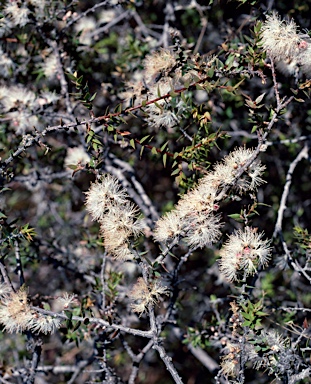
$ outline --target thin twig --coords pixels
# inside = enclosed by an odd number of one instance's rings
[[[295,170],[295,169],[301,160],[309,158],[308,157],[308,152],[309,148],[307,143],[304,146],[295,159],[290,165],[286,176],[286,179],[282,195],[280,202],[280,206],[278,210],[278,215],[274,230],[273,237],[276,237],[282,230],[282,225],[284,213],[285,212],[287,199],[290,191],[290,187],[292,182],[292,176]]]
[[[153,331],[149,330],[150,331],[144,331],[128,327],[123,326],[118,324],[112,324],[100,318],[90,317],[71,316],[71,320],[78,321],[85,323],[89,323],[96,324],[103,327],[105,329],[114,329],[119,330],[126,333],[147,338],[151,338],[154,336]],[[57,313],[39,308],[40,307],[31,306],[31,309],[43,314],[49,315],[52,317],[61,319],[68,320],[68,318],[65,314]]]
[[[0,262],[0,269],[2,276],[3,279],[7,286],[10,287],[13,292],[16,292],[7,272],[6,268],[3,262],[3,260],[1,257]]]
[[[35,345],[34,348],[32,356],[31,366],[29,370],[29,373],[24,382],[26,384],[33,384],[35,380],[35,378],[37,371],[38,363],[39,365],[42,350],[42,346],[41,348],[42,343],[41,340],[34,340]],[[31,338],[33,339],[32,335]]]
[[[95,12],[95,10],[99,8],[108,4],[109,4],[109,0],[105,0],[97,4],[83,12],[73,19],[67,23],[65,27],[62,29],[61,33],[62,33],[66,30],[72,25],[78,21],[82,18],[86,16],[87,14]]]
[[[69,98],[68,84],[66,80],[61,60],[60,51],[58,45],[56,41],[52,41],[48,40],[53,50],[56,57],[57,65],[57,70],[61,87],[61,93],[65,100],[67,112],[70,117],[72,121],[74,121],[73,114],[73,108],[71,104],[70,97]]]
[[[104,312],[105,311],[106,301],[106,296],[105,292],[106,288],[105,275],[106,264],[107,256],[107,252],[104,252],[102,259],[101,270],[100,274],[100,278],[102,286],[101,293],[102,299],[101,308]]]
[[[154,343],[153,348],[157,350],[168,371],[169,371],[173,379],[176,384],[183,384],[183,382],[174,366],[172,362],[172,360],[167,354],[164,348],[159,344],[155,344]]]
[[[23,269],[21,260],[20,253],[19,245],[17,240],[15,240],[14,243],[15,253],[16,263],[16,267],[17,273],[19,277],[20,281],[20,286],[22,286],[25,282],[24,276],[23,273]]]

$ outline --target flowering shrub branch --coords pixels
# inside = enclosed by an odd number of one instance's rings
[[[0,33],[1,70],[0,81],[0,324],[2,331],[3,364],[1,374],[3,382],[93,382],[136,383],[183,382],[237,383],[281,381],[291,383],[307,380],[310,375],[308,301],[311,280],[310,263],[310,236],[306,228],[310,222],[308,160],[310,131],[310,41],[305,3],[292,10],[285,2],[270,11],[271,2],[245,1],[190,3],[148,1],[56,2],[49,0],[11,0],[1,4]],[[293,15],[293,19],[285,19],[285,13]]]

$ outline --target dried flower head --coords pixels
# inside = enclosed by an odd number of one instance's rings
[[[194,249],[197,248],[203,248],[203,247],[217,242],[221,235],[220,227],[223,225],[220,222],[220,217],[212,214],[207,215],[206,213],[202,212],[194,212],[190,215],[185,216],[184,221],[184,227],[185,235],[184,239],[188,246]]]
[[[114,257],[124,260],[134,258],[128,247],[130,237],[137,238],[141,233],[143,227],[141,220],[138,219],[138,209],[132,203],[128,202],[121,207],[113,207],[101,220],[101,233],[104,239],[104,245],[107,251]]]
[[[177,238],[181,235],[182,231],[183,224],[181,220],[180,213],[176,210],[172,210],[174,211],[169,212],[164,216],[157,221],[156,226],[154,233],[155,240],[159,242],[165,242],[171,239]]]
[[[152,82],[157,82],[157,77],[161,75],[168,76],[169,73],[176,64],[176,59],[174,53],[167,49],[161,49],[147,56],[144,61],[145,77],[147,83]]]
[[[15,67],[15,64],[9,56],[3,51],[1,47],[0,48],[0,59],[1,73],[2,77],[7,78],[11,76],[12,76],[12,72],[14,67]]]
[[[241,348],[239,344],[235,343],[228,342],[225,348],[224,349],[225,354],[222,358],[221,366],[221,370],[220,373],[226,377],[236,377],[238,374],[240,367],[240,358]]]
[[[229,282],[242,279],[248,276],[256,273],[259,267],[265,267],[270,259],[271,255],[270,240],[262,240],[264,233],[258,233],[256,228],[247,227],[243,230],[239,230],[232,234],[221,250],[220,253],[221,258],[219,262],[219,267],[220,271],[226,278]]]
[[[79,40],[81,44],[88,45],[92,44],[92,32],[95,30],[96,26],[96,22],[95,18],[91,17],[83,17],[76,23],[74,28],[77,33],[81,33],[79,36]]]
[[[43,62],[41,65],[41,67],[46,78],[51,79],[57,78],[56,77],[58,73],[58,64],[56,55],[53,53],[52,52],[49,56],[45,57]]]
[[[6,118],[9,120],[12,127],[16,132],[18,134],[24,134],[27,129],[32,129],[33,127],[38,125],[38,119],[37,115],[33,112],[38,106],[38,105],[35,93],[20,86],[13,86],[9,87],[1,86],[0,89],[0,102],[3,110],[6,114]]]
[[[27,292],[22,287],[18,292],[13,292],[8,296],[3,299],[0,308],[0,321],[4,326],[5,330],[10,333],[17,332],[21,332],[26,329],[31,328],[33,317],[29,306],[27,302]]]
[[[140,315],[144,312],[148,310],[148,306],[151,305],[153,306],[158,303],[161,295],[168,295],[169,293],[167,287],[161,285],[158,281],[154,281],[148,286],[145,282],[143,278],[138,278],[137,282],[134,286],[132,290],[129,294],[129,296],[132,300],[134,302],[131,306],[132,310]]]
[[[0,306],[0,323],[3,325],[5,330],[10,333],[17,332],[22,332],[26,330],[36,331],[34,332],[52,333],[60,326],[61,321],[58,319],[43,315],[31,309],[28,303],[27,297],[27,293],[24,287],[16,292],[11,292],[10,295],[6,295],[3,299]]]
[[[34,92],[21,86],[12,86],[8,88],[4,86],[0,86],[0,101],[4,110],[7,112],[11,109],[21,109],[21,107],[26,108],[30,110],[36,107],[36,96]]]
[[[239,361],[239,360],[232,358],[230,357],[232,356],[227,356],[222,360],[221,365],[221,369],[220,373],[226,377],[236,377],[238,374],[240,368]]]

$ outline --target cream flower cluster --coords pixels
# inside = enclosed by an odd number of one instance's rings
[[[142,222],[138,218],[138,209],[134,204],[130,202],[126,190],[122,188],[117,179],[108,174],[100,180],[92,184],[88,192],[86,192],[86,210],[90,213],[94,220],[99,221],[101,228],[101,233],[104,239],[104,245],[106,250],[114,257],[123,260],[132,259],[133,255],[129,247],[131,237],[136,238],[140,235],[142,228]]]
[[[261,177],[265,167],[261,165],[259,161],[255,160],[245,171],[241,177],[237,179],[237,174],[241,169],[254,154],[254,149],[237,148],[231,153],[225,157],[223,161],[215,166],[214,170],[206,175],[195,188],[183,196],[173,211],[169,212],[156,223],[155,235],[155,239],[160,242],[173,242],[183,238],[190,248],[202,247],[217,242],[221,234],[220,229],[221,225],[219,216],[214,214],[219,209],[217,196],[221,188],[229,186],[236,189],[240,192],[253,191],[264,182]]]
[[[275,12],[268,16],[262,27],[262,46],[269,56],[275,60],[278,70],[286,75],[298,74],[299,69],[307,76],[311,77],[311,38],[306,34],[299,33],[299,28],[293,20],[289,21],[281,20],[280,16]]]
[[[155,100],[162,96],[166,95],[183,86],[182,73],[179,67],[176,57],[176,53],[171,50],[163,48],[146,56],[144,63],[144,68],[140,77],[126,83],[127,91],[122,94],[126,98],[135,98],[136,102],[140,103],[144,100]],[[183,113],[187,107],[183,101],[179,101],[173,109],[170,102],[170,96],[159,100],[155,103],[151,103],[144,108],[147,115],[146,119],[150,125],[156,128],[164,127],[170,129],[178,125]]]
[[[228,240],[221,250],[220,253],[221,258],[219,264],[219,270],[226,278],[230,282],[243,279],[250,275],[254,275],[260,267],[265,267],[268,263],[271,257],[270,240],[263,240],[263,233],[258,233],[256,228],[247,227],[243,230],[239,230],[230,235]]]
[[[40,109],[44,106],[55,103],[58,99],[58,96],[51,92],[47,91],[37,95],[32,91],[21,86],[13,86],[8,87],[4,86],[0,86],[0,112],[5,115],[11,126],[17,134],[24,134],[28,131],[33,130],[34,125],[38,129],[40,128],[41,124],[37,116]]]
[[[2,283],[1,285],[0,290],[1,301],[0,306],[0,323],[4,326],[4,330],[10,333],[17,332],[22,332],[28,330],[35,332],[47,334],[49,333],[53,333],[60,327],[61,321],[60,319],[47,315],[41,314],[30,308],[28,303],[26,290],[22,288],[16,292],[9,291],[4,288]]]

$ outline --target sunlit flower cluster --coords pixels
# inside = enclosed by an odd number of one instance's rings
[[[138,217],[138,210],[136,206],[130,202],[126,190],[122,188],[117,179],[110,175],[106,175],[99,181],[92,184],[88,192],[86,192],[86,208],[95,220],[99,221],[101,225],[101,233],[104,239],[104,245],[107,251],[114,257],[124,260],[134,258],[129,246],[129,239],[138,237],[142,229],[142,224]]]
[[[154,281],[148,285],[145,282],[143,278],[138,278],[137,282],[134,286],[132,290],[129,294],[129,296],[133,302],[131,305],[132,310],[140,315],[141,315],[148,310],[148,306],[151,305],[153,306],[158,303],[161,295],[168,295],[169,293],[167,287],[161,285],[158,281]]]
[[[223,161],[216,165],[213,171],[209,172],[206,176],[202,178],[197,186],[182,197],[175,209],[164,216],[156,223],[155,238],[158,242],[177,241],[182,237],[188,245],[193,248],[205,246],[217,242],[221,234],[220,229],[221,225],[219,216],[215,214],[219,207],[217,200],[217,196],[221,188],[225,187],[229,187],[236,190],[240,193],[257,189],[258,186],[264,182],[261,177],[265,167],[261,165],[259,161],[255,160],[246,168],[241,176],[237,177],[238,172],[247,165],[247,161],[251,159],[254,153],[253,149],[238,148],[224,158]]]
[[[262,240],[264,233],[257,233],[257,229],[249,227],[247,227],[243,230],[237,230],[231,235],[221,250],[220,253],[221,258],[219,264],[220,271],[225,277],[230,282],[243,279],[250,275],[254,275],[260,267],[265,267],[268,263],[271,257],[270,240]]]
[[[10,333],[21,332],[28,330],[35,332],[46,334],[56,332],[54,331],[60,327],[61,320],[57,318],[41,314],[31,309],[28,303],[26,290],[22,287],[19,291],[7,293],[1,295],[0,314],[0,323],[4,326],[4,330]]]
[[[247,191],[251,191],[256,190],[258,186],[265,182],[261,177],[265,169],[265,166],[261,164],[259,160],[255,160],[247,167],[242,175],[236,180],[236,176],[240,169],[251,159],[254,154],[254,149],[246,149],[241,147],[236,149],[223,159],[223,161],[215,166],[214,170],[208,179],[212,182],[215,187],[233,186],[237,191],[243,193]]]
[[[212,212],[217,210],[219,205],[215,204],[216,189],[206,183],[201,182],[197,187],[183,196],[174,210],[168,213],[157,222],[154,235],[156,240],[160,242],[165,242],[169,240],[173,241],[177,241],[182,237],[190,247],[194,248],[201,247],[216,242],[219,238],[221,234],[220,229],[221,225],[219,217]]]
[[[262,27],[262,47],[268,54],[272,58],[276,61],[277,67],[280,71],[286,75],[292,75],[298,73],[299,67],[305,75],[310,76],[311,74],[311,40],[307,34],[303,34],[299,32],[299,28],[293,20],[289,21],[282,20],[276,12],[273,12],[272,15],[268,16]]]

